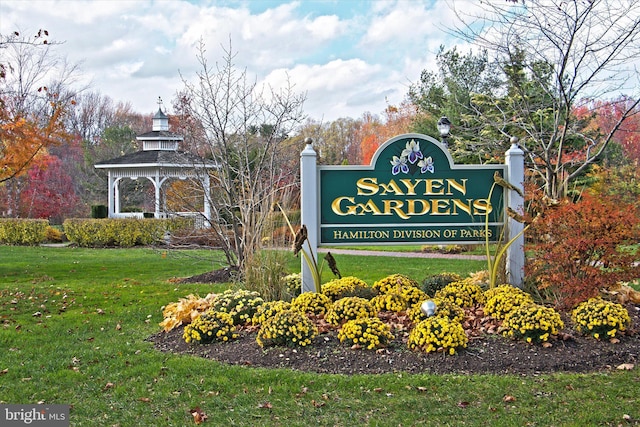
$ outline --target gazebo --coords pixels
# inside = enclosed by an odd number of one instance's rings
[[[199,180],[205,192],[204,197],[204,208],[202,213],[190,212],[184,212],[177,215],[194,216],[204,215],[204,225],[207,226],[211,211],[209,192],[210,188],[209,170],[217,168],[215,164],[190,153],[183,152],[178,150],[179,143],[183,140],[182,136],[169,132],[168,118],[160,107],[153,118],[152,131],[137,136],[136,140],[142,142],[142,150],[109,160],[98,162],[93,166],[97,169],[105,169],[108,174],[108,218],[143,217],[143,212],[128,212],[124,213],[120,211],[120,196],[119,185],[122,179],[130,179],[147,178],[153,184],[155,191],[155,210],[153,214],[154,218],[164,218],[170,215],[163,211],[161,201],[162,187],[169,179],[194,179]]]

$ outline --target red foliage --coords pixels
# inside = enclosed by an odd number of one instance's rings
[[[417,111],[415,106],[407,102],[403,102],[398,106],[388,105],[384,112],[384,120],[380,121],[377,117],[367,113],[363,115],[361,127],[356,138],[360,140],[360,142],[362,164],[370,164],[372,157],[379,146],[387,140],[395,136],[409,132]]]
[[[379,144],[376,140],[375,135],[367,135],[361,142],[362,160],[364,164],[370,164],[372,158],[379,146]]]
[[[79,201],[74,189],[72,179],[65,170],[59,157],[45,154],[34,161],[28,171],[29,180],[26,187],[21,193],[21,216],[31,218],[50,218],[57,222],[61,222],[65,217],[76,209]]]
[[[622,97],[612,101],[594,101],[574,110],[574,115],[588,123],[582,131],[584,132],[599,133],[605,135],[610,133],[623,116],[632,106],[634,101],[630,98]],[[640,161],[640,112],[637,106],[631,114],[626,118],[622,124],[613,134],[613,140],[621,145],[626,156],[633,161]]]
[[[634,265],[634,255],[628,251],[621,250],[621,245],[636,242],[640,235],[640,222],[637,211],[632,205],[624,205],[612,198],[604,197],[597,198],[586,193],[577,204],[567,201],[556,207],[550,208],[532,224],[530,231],[533,242],[530,247],[533,254],[526,266],[526,276],[534,280],[538,289],[551,291],[557,299],[556,303],[561,308],[570,308],[581,302],[598,295],[600,289],[611,287],[621,280],[629,280],[637,276],[637,269]]]

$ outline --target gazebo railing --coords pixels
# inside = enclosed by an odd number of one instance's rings
[[[167,213],[161,212],[159,217],[157,217],[161,219],[166,218],[192,218],[194,221],[194,228],[199,229],[207,228],[207,224],[204,217],[203,213],[199,212],[177,212]],[[113,214],[113,218],[131,218],[144,219],[144,212],[121,212]]]

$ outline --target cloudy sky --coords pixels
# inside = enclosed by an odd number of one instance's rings
[[[289,76],[297,92],[306,92],[305,112],[313,119],[327,121],[342,117],[358,118],[365,112],[380,114],[388,103],[397,104],[405,97],[410,84],[418,81],[422,69],[434,67],[435,54],[442,43],[449,49],[457,43],[447,33],[444,23],[452,22],[452,12],[444,0],[309,0],[287,1],[252,0],[96,0],[48,1],[0,0],[0,33],[5,35],[17,30],[24,34],[35,34],[39,28],[49,30],[50,39],[64,42],[57,50],[73,63],[80,63],[83,74],[91,84],[90,89],[109,96],[115,101],[129,102],[140,113],[154,113],[158,96],[162,97],[167,108],[182,85],[180,74],[191,80],[200,68],[196,58],[196,45],[201,38],[206,46],[208,59],[212,65],[223,58],[222,46],[231,44],[237,55],[236,66],[247,69],[249,76],[277,87]],[[456,0],[456,6],[466,1],[471,5],[472,0]]]

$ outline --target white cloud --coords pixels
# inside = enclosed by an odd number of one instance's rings
[[[52,38],[65,41],[57,50],[81,65],[87,79],[93,82],[92,88],[119,101],[130,102],[135,110],[148,112],[154,109],[156,96],[162,96],[166,104],[182,86],[180,73],[191,79],[200,68],[196,58],[196,47],[200,38],[205,42],[207,59],[211,66],[223,59],[223,48],[233,47],[236,66],[247,69],[248,75],[275,86],[282,84],[288,74],[297,91],[308,93],[305,110],[310,116],[330,120],[343,116],[359,117],[366,111],[380,114],[387,102],[399,103],[406,93],[410,82],[417,81],[422,69],[433,61],[433,55],[447,35],[437,29],[438,18],[431,0],[396,1],[335,2],[281,1],[222,2],[177,0],[61,1],[23,1],[1,0],[0,5],[0,33],[6,34],[17,26],[34,31],[40,28],[48,29]]]

